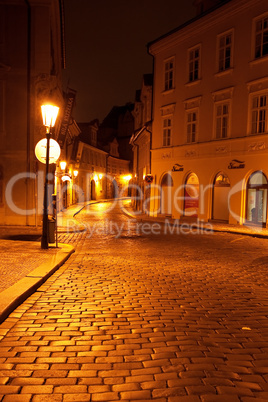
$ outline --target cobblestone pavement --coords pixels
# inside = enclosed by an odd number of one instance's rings
[[[0,400],[6,402],[89,401],[222,402],[268,401],[268,299],[267,286],[268,240],[224,233],[215,233],[197,230],[182,231],[169,227],[139,223],[123,215],[115,208],[107,213],[108,203],[84,208],[78,218],[85,223],[88,231],[83,233],[61,234],[59,241],[72,242],[77,250],[59,270],[0,325]]]
[[[45,251],[40,249],[40,244],[32,241],[12,241],[12,250],[10,246],[10,240],[1,239],[0,256],[0,292],[8,288],[23,278],[39,265],[47,261],[48,256],[56,255],[57,249],[51,248]]]

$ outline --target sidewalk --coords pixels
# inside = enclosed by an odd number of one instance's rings
[[[141,222],[152,222],[171,225],[178,225],[181,227],[186,229],[192,227],[196,229],[201,228],[206,230],[210,230],[214,232],[220,232],[251,236],[256,237],[264,238],[268,238],[268,228],[259,227],[257,226],[236,225],[228,224],[224,222],[219,222],[213,221],[209,222],[197,221],[185,218],[180,219],[173,219],[168,216],[161,216],[153,217],[143,213],[133,211],[133,210],[129,204],[125,208],[128,216]]]
[[[57,249],[55,244],[51,245],[48,250],[42,250],[40,244],[41,228],[29,227],[0,227],[0,323],[19,305],[28,297],[51,275],[64,263],[75,250],[72,246],[65,244],[59,243]],[[180,221],[165,217],[150,217],[144,214],[136,214],[131,207],[130,201],[125,204],[124,212],[131,218],[143,222],[159,223],[173,225],[177,225],[186,228],[193,224],[195,228],[201,228],[218,232],[232,233],[264,238],[268,238],[268,229],[212,222],[208,223],[201,222],[195,223],[182,220]],[[59,233],[85,230],[84,226],[76,220],[75,216],[83,209],[85,205],[80,204],[71,207],[64,211],[58,214],[58,231]]]
[[[66,244],[58,243],[58,248],[55,243],[50,245],[48,250],[41,249],[41,244],[40,240],[42,232],[41,227],[28,227],[14,226],[12,227],[0,226],[0,323],[19,305],[27,298],[61,266],[75,250],[72,246]],[[65,211],[58,214],[58,233],[69,231],[84,231],[84,226],[77,222],[73,216],[82,206],[74,206]]]

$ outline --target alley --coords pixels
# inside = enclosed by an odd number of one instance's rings
[[[60,241],[74,244],[76,251],[58,271],[0,325],[0,400],[6,402],[33,402],[133,401],[178,402],[247,402],[268,400],[268,299],[267,286],[268,240],[245,236],[210,232],[205,225],[201,230],[188,225],[180,229],[167,224],[140,223],[123,212],[120,204],[100,203],[81,210],[76,218],[85,224],[87,230],[82,233],[60,234]]]

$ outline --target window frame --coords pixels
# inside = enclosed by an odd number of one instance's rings
[[[232,28],[217,35],[217,72],[219,73],[223,73],[227,71],[229,71],[233,68],[234,42],[234,29]],[[230,58],[229,56],[230,62],[230,64],[227,68],[226,63],[227,58],[226,55],[226,49],[228,48],[228,44],[226,44],[226,38],[231,35],[230,54]],[[224,66],[221,67],[221,49],[223,49],[224,54],[223,61]],[[225,41],[224,46],[221,46],[221,39],[223,39],[223,37]]]
[[[267,134],[268,132],[268,90],[264,90],[266,91],[254,92],[256,93],[251,93],[249,99],[249,134],[252,135],[258,135]],[[254,107],[254,99],[258,99],[258,101],[265,96],[265,104],[264,106],[259,104]],[[253,124],[255,125],[257,129],[253,131]],[[260,130],[261,126],[262,124],[263,126],[263,130]],[[262,117],[263,111],[264,113],[264,120]],[[254,115],[254,113],[257,117],[255,121]]]
[[[175,57],[173,56],[169,58],[165,60],[164,61],[163,74],[163,78],[164,84],[163,82],[164,92],[167,92],[173,90],[175,87]],[[166,69],[166,66],[171,64],[172,62],[172,67],[171,69],[170,65],[168,69]],[[170,78],[170,74],[172,75]]]
[[[266,57],[268,57],[268,12],[264,13],[265,14],[260,15],[253,20],[253,55],[253,60],[260,60]],[[266,28],[262,27],[260,34],[261,38],[260,50],[260,54],[259,55],[255,54],[257,53],[257,26],[258,22],[262,22],[266,19],[267,21],[267,26]],[[267,37],[267,51],[265,54],[263,53],[264,47],[264,37],[266,31]]]
[[[172,138],[173,124],[173,120],[172,115],[165,115],[164,117],[163,115],[162,126],[162,147],[170,147],[172,144]],[[166,126],[165,127],[165,122],[168,121],[171,123]]]
[[[185,123],[186,143],[187,144],[193,144],[197,143],[198,130],[199,118],[199,113],[198,115],[199,109],[197,108],[194,108],[186,110]],[[197,119],[189,121],[188,118],[191,114],[192,116],[195,114]],[[192,129],[195,124],[194,141],[193,138],[193,131]],[[190,132],[188,132],[188,127],[191,127]],[[190,137],[190,141],[188,141],[189,135]]]
[[[230,138],[230,131],[231,111],[231,103],[230,99],[224,99],[226,100],[219,101],[215,101],[214,104],[214,139],[219,140]],[[227,135],[223,136],[223,120],[227,115],[227,122],[226,134]],[[222,110],[221,114],[219,116],[217,113],[219,107],[223,108],[226,104],[228,107],[228,112],[227,114]],[[218,136],[217,132],[218,126],[217,121],[218,123],[218,117],[220,120],[220,136]]]
[[[188,55],[187,59],[188,67],[188,83],[194,83],[199,81],[201,76],[201,44],[198,44],[188,49]],[[192,63],[194,65],[197,59],[198,62],[197,75],[196,77],[195,74],[195,70],[196,72],[195,66],[192,70],[191,67]],[[194,56],[192,60],[191,58],[191,54],[196,51],[197,49],[198,51],[198,57],[196,57]],[[193,76],[191,79],[191,74],[193,74]]]

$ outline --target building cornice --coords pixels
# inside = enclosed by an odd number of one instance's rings
[[[100,149],[92,146],[84,142],[79,140],[79,141],[83,146],[83,148],[86,148],[91,150],[95,152],[101,153],[107,155],[109,154],[107,152]]]
[[[208,13],[197,18],[192,19],[174,30],[151,42],[147,45],[149,54],[154,56],[162,51],[175,46],[185,41],[190,38],[195,38],[212,27],[220,24],[228,18],[241,14],[241,12],[253,7],[255,8],[258,3],[262,3],[263,0],[230,0],[215,9],[210,10]]]

